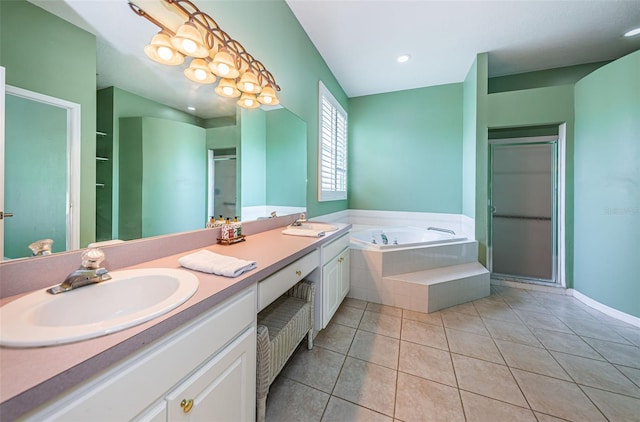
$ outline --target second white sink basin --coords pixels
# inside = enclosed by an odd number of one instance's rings
[[[10,347],[33,347],[57,345],[96,337],[119,331],[142,323],[164,314],[182,304],[194,294],[198,287],[198,278],[191,273],[180,269],[151,268],[117,271],[110,273],[113,279],[55,295],[48,293],[43,289],[26,295],[0,308],[0,345]]]

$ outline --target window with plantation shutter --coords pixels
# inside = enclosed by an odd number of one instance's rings
[[[319,170],[318,181],[319,201],[326,201],[347,199],[347,114],[323,83],[319,81],[319,161],[318,166]]]

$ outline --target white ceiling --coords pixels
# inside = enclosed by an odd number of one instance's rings
[[[386,0],[285,0],[349,97],[401,90],[463,81],[477,53],[488,52],[490,77],[617,58],[640,48],[640,37],[622,38],[624,32],[640,25],[640,0],[471,1]],[[234,101],[221,102],[209,86],[197,86],[186,79],[180,71],[168,72],[166,67],[151,61],[141,51],[158,28],[131,12],[126,0],[28,0],[33,3],[97,35],[97,87],[116,86],[182,110],[191,104],[197,108],[196,115],[205,118],[234,114]],[[200,9],[214,15],[215,1],[193,0]],[[413,58],[403,65],[396,63],[395,58],[405,52]],[[159,0],[135,0],[140,3]]]
[[[285,0],[349,97],[401,90],[463,81],[477,54],[489,52],[489,76],[498,76],[617,58],[640,48],[640,37],[623,38],[625,32],[640,25],[640,0],[626,1],[604,0],[574,1],[565,0],[545,1],[440,1],[418,0],[405,1],[301,0]],[[402,54],[411,54],[411,61],[399,65],[395,59]]]

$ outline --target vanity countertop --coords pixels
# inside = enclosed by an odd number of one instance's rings
[[[198,277],[199,287],[195,294],[181,306],[157,318],[125,330],[104,336],[75,343],[49,347],[16,349],[0,347],[0,420],[11,420],[59,395],[68,389],[89,378],[195,318],[233,295],[265,278],[323,244],[332,240],[347,232],[351,225],[335,224],[339,229],[320,238],[289,236],[282,234],[282,227],[247,236],[247,241],[228,246],[215,244],[204,248],[216,253],[257,262],[257,268],[234,278],[230,278],[192,271]],[[178,263],[178,258],[203,248],[199,248],[130,266],[122,269],[145,268],[182,268]],[[1,306],[22,295],[18,295],[0,300]]]

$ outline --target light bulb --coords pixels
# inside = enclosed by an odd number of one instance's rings
[[[244,84],[245,92],[253,92],[254,90],[254,84],[250,82],[245,82]]]
[[[234,93],[233,87],[225,86],[222,90],[225,95],[230,96]]]
[[[185,52],[192,53],[197,50],[197,46],[195,42],[189,39],[183,39],[182,42],[182,46]]]
[[[248,98],[246,98],[245,100],[244,98],[244,103],[246,107],[251,107],[253,104],[253,100]]]
[[[220,76],[224,76],[227,75],[230,71],[230,69],[228,65],[223,63],[219,63],[217,68]]]
[[[263,100],[265,104],[270,104],[272,102],[273,98],[270,96],[263,96],[262,99]]]
[[[170,48],[163,46],[162,46],[157,49],[157,52],[158,56],[164,60],[170,60],[173,56],[173,52]]]
[[[201,81],[206,79],[207,77],[207,73],[202,69],[196,69],[194,72],[194,74],[195,78]]]

